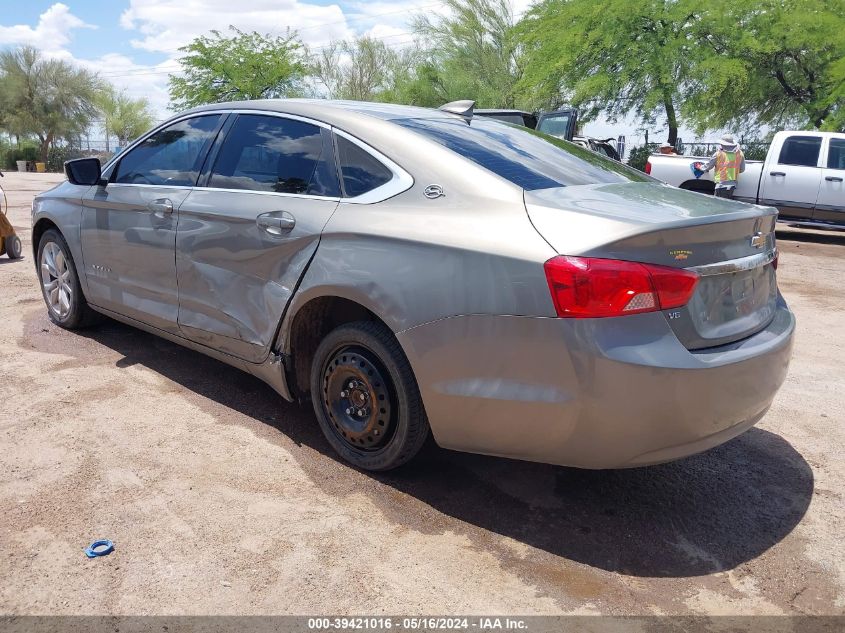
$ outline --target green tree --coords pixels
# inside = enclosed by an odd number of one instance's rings
[[[433,60],[418,52],[415,61],[405,74],[398,75],[393,90],[384,93],[380,100],[424,107],[437,107],[453,99],[448,98],[451,89],[445,84],[443,74]]]
[[[668,126],[668,142],[675,144],[679,122],[678,112],[682,85],[691,65],[694,43],[690,39],[690,33],[706,3],[690,0],[543,0],[530,10],[520,25],[519,32],[525,48],[526,61],[522,89],[535,92],[536,100],[555,105],[567,99],[582,109],[585,118],[592,118],[603,112],[612,118],[633,113],[644,123],[653,123],[657,117],[664,117]]]
[[[515,32],[515,20],[508,0],[445,0],[444,4],[449,12],[446,16],[416,15],[413,20],[414,30],[430,48],[428,60],[414,77],[416,92],[437,95],[439,102],[471,98],[481,107],[530,107],[532,100],[531,95],[526,96],[517,89],[524,70],[522,48]]]
[[[230,26],[233,36],[227,37],[214,29],[209,36],[201,36],[180,49],[185,55],[179,60],[184,69],[184,77],[169,76],[169,90],[173,109],[179,110],[215,102],[296,96],[302,93],[302,82],[307,69],[307,53],[297,34],[290,32],[284,36],[262,35],[256,32],[246,33]]]
[[[96,105],[103,119],[106,136],[106,150],[109,150],[109,136],[116,136],[120,146],[126,146],[128,142],[142,134],[154,124],[155,118],[146,99],[133,99],[122,92],[116,91],[113,86],[107,85],[102,88],[97,96]]]
[[[754,129],[766,124],[776,128],[788,127],[840,130],[845,126],[845,6],[841,0],[758,0],[752,3],[739,3],[726,0],[711,0],[695,31],[700,47],[688,78],[688,100],[683,109],[685,116],[701,130],[731,126]]]
[[[377,100],[391,100],[388,96],[395,93],[399,85],[409,80],[413,68],[417,50],[413,47],[396,50],[392,49],[380,40],[367,37],[362,37],[351,41],[337,41],[323,48],[312,63],[312,72],[325,87],[330,98],[370,101]]]
[[[0,94],[0,108],[4,113],[4,127],[9,133],[19,136],[34,136],[38,139],[40,160],[46,163],[50,150],[58,140],[75,140],[87,129],[96,113],[95,101],[99,85],[96,75],[60,60],[44,59],[36,48],[22,47],[17,49],[0,52],[0,84],[4,88]]]
[[[321,49],[312,60],[311,73],[324,88],[315,91],[319,96],[340,99],[389,102],[432,107],[440,105],[444,102],[437,89],[440,74],[425,52],[415,44],[395,49],[374,38],[363,37],[350,41],[337,41]]]

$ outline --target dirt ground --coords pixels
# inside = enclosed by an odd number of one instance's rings
[[[0,262],[0,614],[37,614],[845,614],[845,234],[779,229],[781,288],[799,321],[791,371],[770,412],[757,427],[718,449],[676,463],[628,471],[591,472],[456,453],[429,446],[412,465],[384,476],[361,473],[334,458],[309,408],[286,403],[254,377],[114,321],[76,334],[61,330],[48,321],[32,262],[29,225],[31,197],[61,179],[56,175],[8,173],[1,182],[11,201],[10,216],[24,243],[24,260]],[[112,538],[117,550],[106,558],[88,560],[81,551],[96,538]]]

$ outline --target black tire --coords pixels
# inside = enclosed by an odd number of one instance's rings
[[[20,239],[16,234],[8,237],[4,239],[6,253],[10,259],[22,259],[22,247]]]
[[[90,325],[99,320],[99,315],[89,307],[80,287],[77,269],[70,250],[63,236],[56,229],[48,229],[41,237],[38,248],[36,265],[39,282],[50,320],[57,325],[66,329],[76,329]],[[55,244],[60,250],[67,262],[68,278],[67,282],[71,290],[69,302],[70,306],[65,314],[61,314],[52,308],[44,286],[41,267],[43,253],[46,247],[51,244]]]
[[[366,320],[342,325],[328,334],[315,352],[311,370],[311,395],[316,417],[325,436],[339,455],[355,466],[368,471],[384,471],[398,467],[412,459],[421,449],[429,434],[429,427],[416,380],[409,363],[395,337],[384,325]],[[358,418],[363,410],[367,413]]]

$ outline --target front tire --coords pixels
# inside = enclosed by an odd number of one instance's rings
[[[395,468],[407,462],[419,452],[429,434],[429,426],[417,384],[409,363],[393,334],[383,324],[361,321],[340,326],[328,334],[316,350],[311,369],[311,395],[316,417],[326,438],[341,457],[360,468],[372,471],[383,471]]]
[[[54,229],[48,229],[41,237],[38,249],[38,271],[43,296],[50,320],[57,325],[66,329],[75,329],[91,324],[97,315],[90,309],[82,292],[76,267],[68,245],[60,233]]]

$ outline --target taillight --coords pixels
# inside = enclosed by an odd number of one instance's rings
[[[649,159],[646,163],[645,166],[645,173],[648,175],[650,175],[652,167],[652,166]]]
[[[545,262],[544,269],[558,317],[588,318],[620,316],[680,307],[688,303],[692,296],[699,278],[697,274],[681,269],[619,260],[557,256]]]

